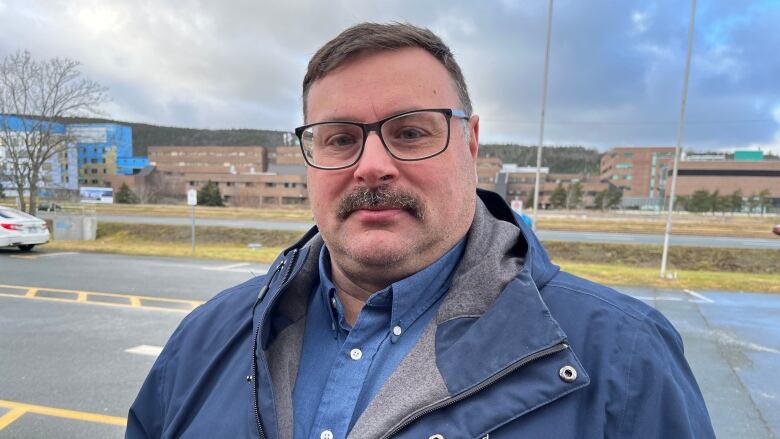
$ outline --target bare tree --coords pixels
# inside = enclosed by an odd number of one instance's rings
[[[36,206],[37,188],[43,176],[42,171],[48,161],[66,150],[69,143],[73,141],[60,123],[63,117],[101,115],[100,106],[108,101],[107,89],[94,81],[84,78],[79,70],[80,62],[66,58],[56,58],[40,61],[33,59],[29,51],[20,51],[3,58],[0,68],[0,147],[5,149],[5,167],[19,196],[21,209],[35,214]],[[29,203],[25,201],[24,190],[29,189]]]

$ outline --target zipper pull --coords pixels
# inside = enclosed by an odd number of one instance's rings
[[[282,260],[277,266],[273,272],[269,277],[265,285],[263,286],[258,294],[256,303],[260,303],[268,291],[270,285],[274,278],[285,265],[285,260]]]

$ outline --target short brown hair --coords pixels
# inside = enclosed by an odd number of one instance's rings
[[[436,35],[428,29],[419,27],[406,23],[394,23],[384,24],[367,22],[355,25],[345,30],[318,50],[310,60],[307,71],[303,81],[303,109],[305,118],[307,107],[307,94],[312,84],[352,58],[362,54],[405,48],[420,48],[425,50],[441,62],[449,73],[455,85],[462,108],[468,116],[472,114],[472,107],[464,77],[461,70],[448,46]]]

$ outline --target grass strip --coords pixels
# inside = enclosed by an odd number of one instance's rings
[[[593,264],[564,261],[557,261],[563,270],[598,283],[614,286],[619,285],[634,286],[638,285],[659,288],[689,289],[700,291],[704,290],[748,292],[780,293],[780,274],[761,274],[680,270],[676,271],[677,279],[663,279],[659,277],[659,268],[642,268],[631,266],[607,264]]]
[[[740,249],[726,248],[670,246],[669,251],[669,268],[675,270],[780,274],[780,251],[768,249]],[[611,264],[635,267],[659,269],[662,253],[662,245],[612,244],[548,241],[543,244],[553,260],[559,259],[570,262]]]

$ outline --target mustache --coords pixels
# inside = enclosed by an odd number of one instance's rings
[[[392,208],[404,210],[409,213],[419,220],[423,220],[425,216],[425,210],[421,201],[413,194],[407,191],[391,189],[387,187],[380,187],[376,189],[371,189],[361,186],[344,196],[340,201],[338,207],[337,215],[339,219],[344,220],[355,211],[363,209],[381,208]]]

